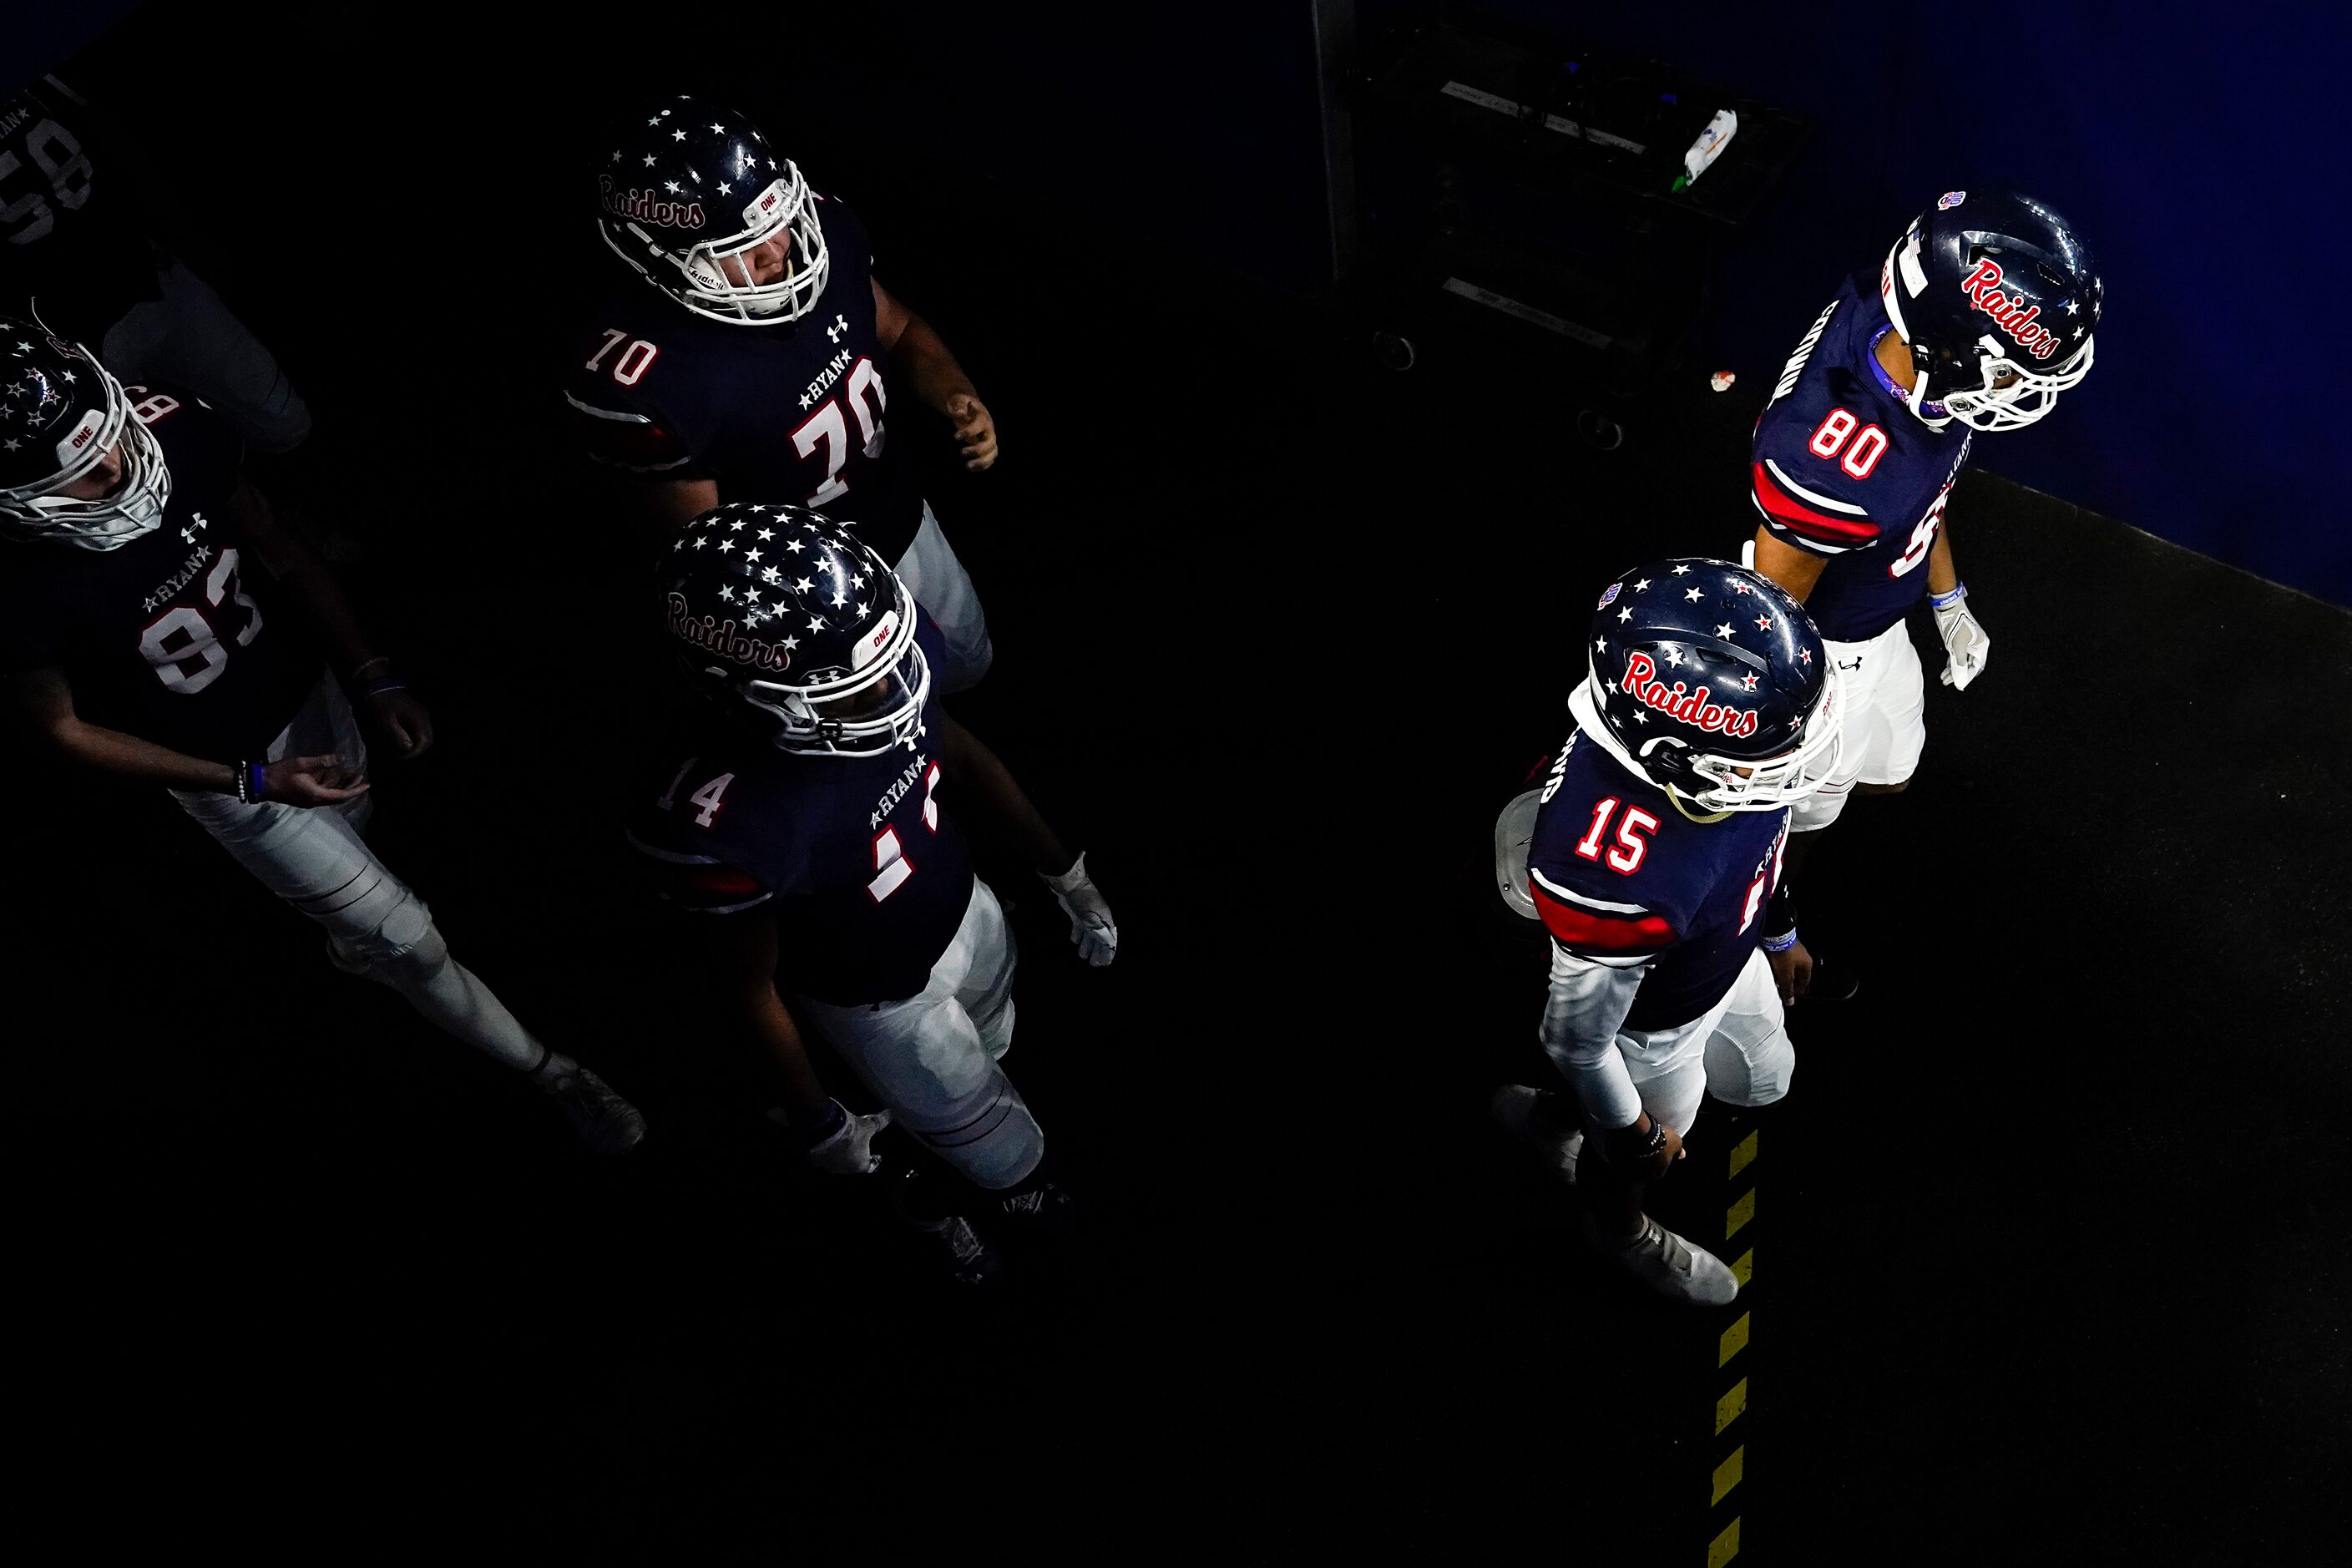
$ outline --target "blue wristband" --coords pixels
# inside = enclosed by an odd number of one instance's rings
[[[266,784],[266,764],[259,763],[247,763],[249,771],[248,784],[250,801],[257,804],[264,801]]]
[[[1761,939],[1761,945],[1766,952],[1775,953],[1787,952],[1798,943],[1798,933],[1796,928],[1792,927],[1783,936],[1777,938],[1768,937]]]
[[[1944,594],[1930,594],[1928,597],[1932,608],[1938,611],[1948,609],[1967,595],[1967,590],[1965,583],[1957,583],[1953,589]]]

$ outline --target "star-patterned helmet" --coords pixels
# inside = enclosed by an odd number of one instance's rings
[[[1621,763],[1704,812],[1776,810],[1813,792],[1833,772],[1840,753],[1839,679],[1811,616],[1788,592],[1757,572],[1702,557],[1656,561],[1625,574],[1602,592],[1588,642],[1589,679],[1574,706],[1583,728]]]
[[[2030,426],[2053,408],[2059,394],[2078,384],[2093,367],[2095,331],[2102,310],[2104,285],[2091,254],[2064,218],[2040,201],[2012,193],[1953,191],[1914,222],[1882,265],[1881,294],[1889,321],[1911,349],[1917,378],[1908,399],[1914,413],[1934,426],[1954,418],[1978,430],[2000,431]]]
[[[608,247],[656,287],[698,315],[732,324],[761,325],[794,321],[813,310],[829,274],[825,246],[808,185],[793,162],[775,156],[763,134],[742,115],[685,95],[651,103],[615,128],[599,174],[600,229]],[[789,232],[790,250],[783,277],[768,284],[731,281],[720,265],[781,233]]]
[[[122,386],[81,346],[55,337],[39,325],[0,315],[0,538],[57,541],[91,549],[112,550],[159,527],[170,491],[170,477],[153,436],[136,419]],[[118,447],[124,473],[110,493],[100,500],[79,500],[57,493],[83,478]]]
[[[847,528],[799,505],[729,502],[694,519],[664,558],[665,621],[684,673],[706,694],[769,731],[776,746],[797,752],[865,757],[915,743],[931,675],[916,637],[916,605],[896,574]]]

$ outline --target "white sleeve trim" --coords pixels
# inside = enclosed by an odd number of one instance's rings
[[[1538,869],[1530,867],[1530,873],[1534,880],[1553,895],[1583,907],[1615,914],[1650,915],[1654,912],[1640,904],[1608,901],[1582,895],[1552,881]]]
[[[1868,516],[1865,508],[1819,493],[1795,481],[1781,469],[1775,460],[1768,457],[1763,459],[1764,466],[1783,487],[1794,495],[1817,506],[1855,516]]]
[[[575,397],[567,390],[564,394],[565,400],[574,409],[588,416],[611,421],[646,424],[653,423],[647,416],[636,413],[611,411],[584,403]]]
[[[632,846],[648,856],[669,863],[687,865],[716,865],[724,863],[715,857],[677,853],[659,848],[640,839],[631,831],[625,829],[625,836]]]

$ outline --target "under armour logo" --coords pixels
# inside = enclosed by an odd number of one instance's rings
[[[1858,670],[1862,668],[1864,661],[1863,656],[1858,656],[1850,662],[1832,661],[1839,668],[1846,670]]]
[[[829,341],[837,344],[849,327],[845,314],[837,314],[835,323],[826,329]]]

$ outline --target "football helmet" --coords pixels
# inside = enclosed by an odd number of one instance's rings
[[[802,506],[729,502],[695,518],[664,559],[665,623],[683,672],[698,689],[766,732],[778,747],[796,753],[873,756],[900,745],[913,750],[931,684],[930,668],[916,639],[916,605],[897,574],[847,528]]]
[[[1955,419],[1982,432],[2015,429],[2036,422],[2053,407],[2059,394],[2078,384],[2093,367],[2094,333],[2103,305],[2104,282],[2088,250],[2064,218],[2042,203],[2013,193],[1954,191],[1913,222],[1883,263],[1880,290],[1889,321],[1911,349],[1916,377],[1907,401],[1915,414],[1935,427]]]
[[[56,541],[94,550],[113,550],[158,528],[170,495],[170,476],[156,440],[134,414],[123,386],[82,346],[54,336],[39,325],[0,315],[0,538]],[[86,476],[118,447],[123,475],[110,493],[99,500],[79,500],[57,493]]]
[[[1784,589],[1755,571],[1705,558],[1671,558],[1645,565],[1616,580],[1601,595],[1588,643],[1588,680],[1570,702],[1582,728],[1622,765],[1703,813],[1776,810],[1811,794],[1832,775],[1841,754],[1840,680],[1810,615]]]
[[[614,131],[599,178],[600,229],[606,245],[649,282],[697,315],[732,324],[762,325],[795,321],[813,310],[829,274],[824,241],[808,184],[791,160],[776,158],[760,130],[732,110],[683,95],[646,106]],[[788,231],[792,247],[784,277],[767,285],[732,282],[719,264],[767,241]]]

